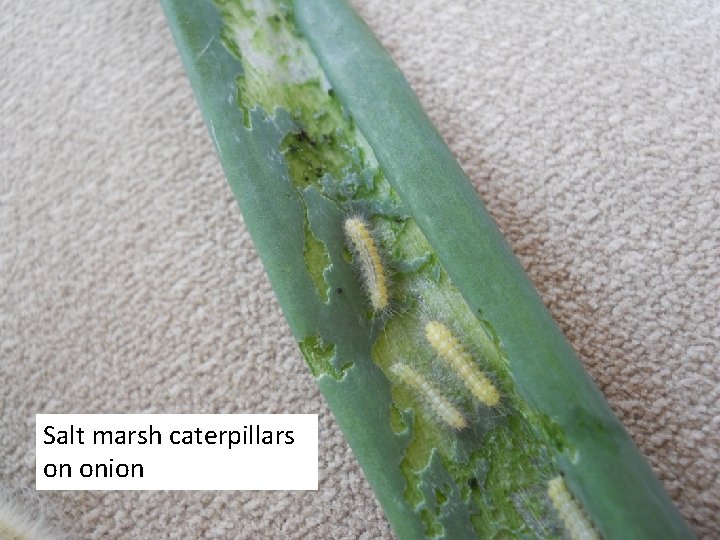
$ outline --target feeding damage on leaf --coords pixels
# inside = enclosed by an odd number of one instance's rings
[[[363,430],[377,433],[372,452],[386,456],[367,468],[370,482],[392,472],[371,467],[396,467],[409,513],[415,516],[425,537],[562,537],[563,524],[546,493],[547,480],[557,476],[556,445],[545,436],[551,431],[536,429],[538,417],[518,395],[505,355],[489,321],[477,318],[451,282],[434,251],[377,164],[374,152],[335,96],[314,54],[294,24],[292,2],[285,0],[215,0],[223,21],[222,42],[243,68],[237,80],[237,101],[246,129],[276,143],[267,155],[282,174],[273,179],[301,209],[297,250],[305,265],[284,271],[306,272],[317,304],[287,308],[288,318],[297,317],[304,323],[293,326],[309,367],[325,394],[343,409],[334,409],[341,425],[356,427],[367,413]],[[371,425],[370,412],[351,410],[352,402],[378,408],[371,422],[381,421],[385,426]]]

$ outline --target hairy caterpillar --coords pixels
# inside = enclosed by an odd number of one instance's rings
[[[427,341],[443,360],[447,361],[455,372],[464,382],[467,387],[478,400],[488,406],[494,406],[499,403],[500,395],[496,387],[476,365],[471,355],[465,350],[460,342],[444,324],[438,321],[429,321],[424,328]]]
[[[48,525],[42,513],[39,499],[29,490],[16,490],[12,491],[0,487],[0,539],[27,540],[50,540],[62,537],[58,531]]]
[[[393,365],[389,370],[404,383],[414,388],[419,392],[435,414],[439,417],[451,427],[458,430],[467,427],[467,423],[464,417],[436,388],[419,373],[407,365],[398,363]]]
[[[564,525],[568,534],[572,540],[600,540],[600,536],[587,518],[575,499],[572,496],[568,490],[562,477],[558,476],[549,481],[548,486],[548,494]]]
[[[353,250],[356,254],[363,278],[365,288],[370,298],[374,312],[381,311],[387,308],[389,300],[388,278],[377,248],[366,221],[359,217],[351,217],[345,220],[344,227],[345,234],[352,245]]]

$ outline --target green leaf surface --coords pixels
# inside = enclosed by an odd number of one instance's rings
[[[634,445],[582,368],[454,159],[428,120],[396,66],[344,0],[194,0],[162,0],[168,20],[229,181],[299,347],[399,537],[494,538],[563,537],[568,526],[547,495],[548,481],[562,472],[571,493],[605,538],[686,538],[693,537]],[[343,224],[350,215],[364,217],[390,283],[391,303],[388,310],[373,312],[358,263],[344,237]],[[437,320],[448,326],[472,364],[501,392],[499,405],[485,405],[475,398],[464,371],[450,367],[424,335],[424,325]],[[442,407],[450,407],[464,418],[468,427],[459,430],[443,420]],[[410,365],[417,378],[403,381],[393,366]],[[430,385],[443,399],[427,397]]]

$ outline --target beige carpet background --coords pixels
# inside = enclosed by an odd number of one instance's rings
[[[307,371],[280,312],[215,155],[158,4],[147,0],[129,2],[1,1],[0,138],[0,484],[11,490],[34,486],[34,413],[155,413],[319,412],[321,421],[319,492],[43,492],[35,503],[72,538],[389,538],[392,533]],[[355,5],[396,59],[493,214],[582,360],[661,478],[675,502],[702,538],[720,538],[720,324],[720,5],[711,1],[555,2],[356,0]]]

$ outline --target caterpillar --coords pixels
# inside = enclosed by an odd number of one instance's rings
[[[374,312],[381,311],[387,308],[389,300],[388,278],[374,240],[369,230],[369,226],[365,220],[359,217],[350,217],[344,221],[344,231],[357,257],[363,278],[365,288],[370,298]]]
[[[435,414],[451,427],[459,430],[467,427],[467,423],[463,415],[428,381],[419,373],[412,368],[404,364],[396,363],[389,369],[394,375],[404,383],[412,387],[419,392]]]
[[[442,359],[449,363],[452,368],[463,381],[472,394],[481,402],[488,406],[494,406],[499,403],[500,395],[496,387],[476,365],[471,355],[467,353],[460,342],[444,324],[438,321],[429,321],[424,328],[427,341]]]
[[[15,539],[20,540],[24,539],[49,540],[61,537],[60,532],[54,527],[49,526],[48,522],[42,514],[42,508],[39,500],[28,490],[10,490],[0,487],[0,539]]]
[[[549,481],[548,486],[548,495],[559,515],[571,540],[600,540],[600,536],[587,518],[577,502],[567,489],[565,482],[561,476],[557,476]]]

